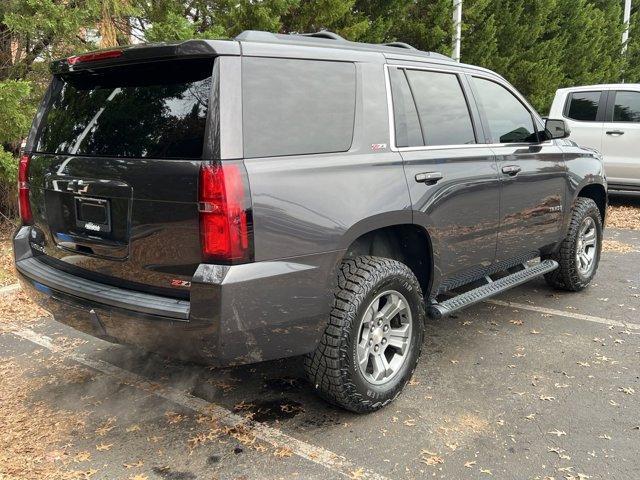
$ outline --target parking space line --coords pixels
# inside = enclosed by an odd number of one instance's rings
[[[518,303],[509,301],[504,301],[491,299],[484,302],[496,305],[537,312],[550,315],[559,316],[580,320],[607,325],[625,328],[629,330],[640,330],[640,324],[629,323],[600,317],[577,313],[537,306]]]
[[[64,350],[54,345],[49,337],[37,333],[29,329],[21,329],[17,327],[11,331],[15,335],[47,349],[52,352],[113,377],[125,384],[132,386],[199,413],[216,416],[221,424],[231,428],[242,426],[246,428],[257,438],[276,447],[288,447],[295,455],[324,467],[340,475],[350,478],[359,478],[377,480],[389,480],[385,476],[358,466],[343,457],[323,448],[292,437],[277,429],[260,422],[250,421],[221,406],[163,384],[159,382],[155,383],[142,376],[101,360],[90,358],[80,353]]]

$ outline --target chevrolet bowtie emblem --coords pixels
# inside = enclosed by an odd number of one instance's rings
[[[82,194],[87,192],[89,186],[88,184],[84,184],[83,180],[71,180],[67,186],[67,191],[69,191],[78,194]]]

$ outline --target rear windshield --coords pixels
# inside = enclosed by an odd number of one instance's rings
[[[37,151],[47,153],[144,158],[200,158],[202,153],[213,66],[213,60],[199,60],[161,62],[68,74],[57,77],[54,81],[52,100],[40,127],[40,132],[36,147]]]

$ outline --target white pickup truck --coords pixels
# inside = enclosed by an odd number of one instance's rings
[[[557,90],[548,118],[564,118],[571,131],[570,139],[582,146],[594,148],[603,154],[609,190],[631,190],[640,191],[640,84],[607,84],[566,88]]]

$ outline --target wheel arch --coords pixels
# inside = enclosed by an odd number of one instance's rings
[[[434,257],[431,237],[426,229],[413,223],[396,223],[375,228],[362,232],[347,245],[340,261],[362,255],[369,255],[392,259],[402,262],[410,268],[420,283],[425,299],[429,298],[434,278]]]
[[[596,204],[598,206],[603,224],[605,221],[608,202],[607,192],[604,185],[597,183],[591,183],[582,187],[578,192],[574,200],[579,197],[592,199]]]

